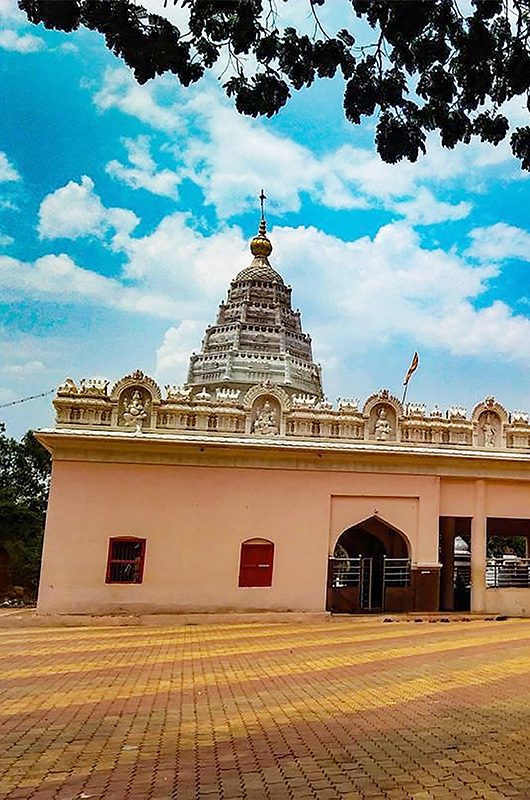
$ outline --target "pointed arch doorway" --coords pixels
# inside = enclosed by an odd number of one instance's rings
[[[410,546],[404,534],[396,528],[378,517],[373,516],[341,532],[336,542],[329,561],[328,574],[327,610],[336,613],[360,613],[388,611],[406,611],[412,609]]]

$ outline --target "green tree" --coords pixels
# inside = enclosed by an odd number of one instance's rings
[[[292,92],[338,74],[344,82],[344,112],[349,121],[358,125],[364,117],[377,116],[375,143],[382,160],[392,164],[404,158],[414,161],[426,150],[426,133],[437,130],[443,147],[451,148],[476,136],[495,146],[509,134],[510,124],[502,109],[504,103],[517,96],[530,110],[530,0],[472,0],[473,14],[464,17],[456,0],[351,0],[351,14],[345,14],[344,27],[333,35],[324,29],[318,15],[319,7],[335,0],[305,0],[315,28],[312,37],[282,23],[281,5],[304,0],[192,0],[171,0],[189,11],[188,30],[182,31],[159,15],[151,14],[131,0],[19,0],[19,6],[33,23],[68,32],[84,26],[104,35],[107,47],[124,60],[140,83],[169,71],[186,87],[202,78],[212,68],[226,75],[224,88],[241,114],[273,116],[288,101]],[[511,131],[511,148],[525,170],[530,170],[530,124]],[[374,42],[357,41],[367,22]]]
[[[523,536],[503,536],[493,535],[488,537],[487,542],[487,554],[488,558],[501,558],[509,553],[522,558],[527,558],[527,539]]]
[[[35,592],[38,584],[44,526],[51,468],[51,460],[49,455],[36,439],[30,430],[20,442],[6,436],[4,426],[0,424],[0,546],[8,553],[11,582],[15,585],[20,585]]]

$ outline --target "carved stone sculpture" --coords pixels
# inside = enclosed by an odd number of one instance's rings
[[[179,401],[186,400],[190,397],[192,391],[192,387],[186,387],[171,385],[166,385],[165,390],[166,388],[167,398],[169,402],[175,400]]]
[[[381,407],[378,412],[378,416],[375,425],[374,429],[375,435],[376,440],[381,441],[386,441],[390,438],[391,430],[391,426],[387,418],[386,413],[386,409],[383,407]]]
[[[63,384],[58,387],[57,392],[58,395],[69,395],[78,393],[78,389],[75,383],[71,377],[67,377]]]
[[[275,435],[279,433],[279,428],[277,412],[275,410],[271,405],[269,401],[266,401],[257,416],[254,423],[254,433],[265,436]]]
[[[135,433],[140,433],[144,421],[148,416],[147,410],[149,406],[149,401],[147,400],[142,401],[142,397],[138,389],[135,389],[130,399],[124,399],[124,408],[123,419],[126,426],[135,428]]]
[[[318,401],[318,397],[316,395],[312,395],[304,393],[300,393],[300,394],[293,396],[293,403],[295,407],[305,407],[310,408],[314,407]]]
[[[216,391],[216,400],[221,402],[226,401],[237,401],[241,393],[239,389],[222,388],[218,388]]]
[[[492,423],[492,415],[489,413],[487,413],[484,421],[481,427],[483,432],[484,442],[484,446],[492,448],[496,445],[497,432],[495,427]]]
[[[359,408],[359,398],[338,398],[337,402],[339,411],[350,411],[357,412]]]
[[[80,388],[79,393],[83,395],[102,397],[106,397],[109,381],[104,379],[86,379],[82,378],[80,382]]]

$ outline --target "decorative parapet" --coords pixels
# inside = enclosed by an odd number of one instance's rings
[[[107,392],[109,381],[104,379],[81,379],[80,383],[79,394],[84,395],[107,398]]]
[[[312,408],[316,407],[319,398],[315,395],[305,394],[300,394],[296,395],[292,398],[293,407],[298,408]]]
[[[152,378],[138,370],[113,384],[110,394],[108,381],[100,379],[83,379],[77,384],[69,377],[58,389],[54,404],[57,414],[57,424],[63,427],[120,429],[132,433],[176,432],[245,435],[251,437],[281,437],[330,441],[365,441],[378,445],[385,442],[421,445],[475,448],[482,450],[530,449],[530,415],[519,410],[510,413],[490,396],[475,406],[470,417],[463,406],[453,405],[445,413],[436,405],[428,415],[424,404],[410,402],[404,409],[398,399],[385,390],[371,395],[361,408],[358,399],[338,399],[336,406],[311,394],[289,395],[283,388],[269,381],[258,383],[249,389],[165,386],[165,396]]]
[[[165,387],[167,399],[169,401],[174,401],[178,402],[185,401],[191,396],[192,392],[192,387],[185,387],[166,385]]]
[[[426,405],[419,403],[408,403],[405,410],[406,416],[411,417],[425,417],[426,411]]]
[[[345,398],[338,398],[337,402],[337,406],[338,410],[344,413],[357,413],[359,409],[359,399]]]
[[[237,389],[222,388],[218,388],[216,391],[216,400],[219,402],[237,402],[241,394],[241,390]]]

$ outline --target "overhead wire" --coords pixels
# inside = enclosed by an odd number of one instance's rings
[[[0,404],[0,408],[5,408],[11,406],[29,401],[35,399],[48,396],[54,392],[56,388],[34,395],[22,398],[12,401],[6,403]]]

